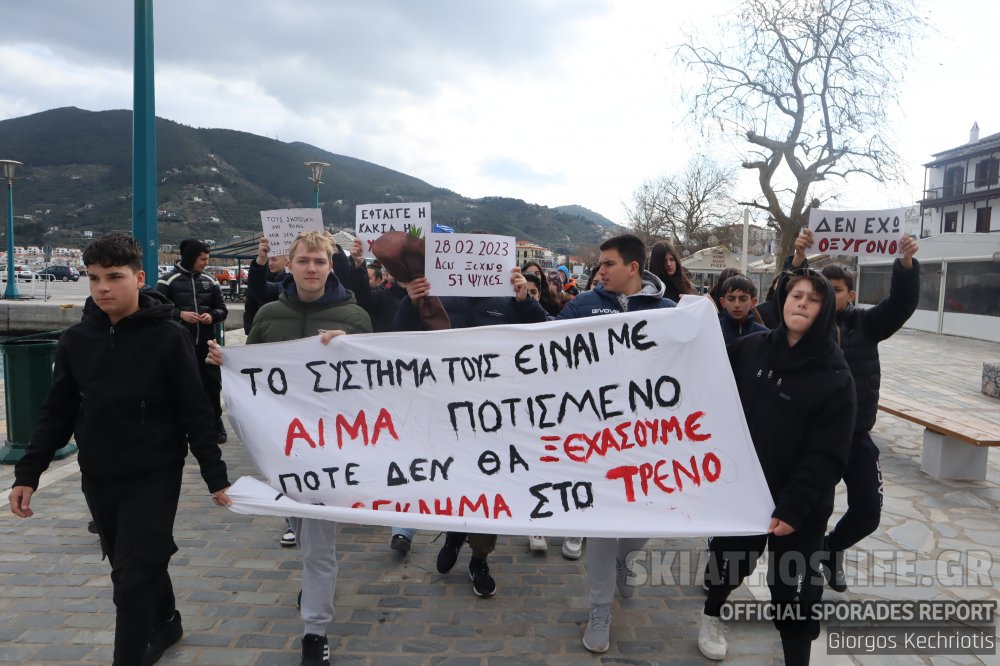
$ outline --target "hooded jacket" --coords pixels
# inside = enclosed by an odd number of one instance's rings
[[[777,308],[774,299],[757,304],[757,311],[760,316],[762,325],[769,329],[773,329],[777,327],[779,322],[779,317]]]
[[[862,309],[849,305],[836,316],[840,344],[856,385],[858,410],[854,432],[866,432],[871,430],[875,423],[877,415],[881,375],[878,343],[888,338],[900,329],[915,311],[919,302],[919,263],[914,257],[912,269],[905,269],[898,259],[893,263],[889,296],[878,304],[870,308]]]
[[[776,295],[779,317],[779,326],[767,334],[744,336],[727,348],[749,431],[776,507],[772,515],[797,529],[807,521],[826,520],[833,506],[834,490],[844,471],[849,453],[856,406],[854,383],[843,354],[831,336],[835,319],[834,293],[830,286],[817,318],[797,344],[789,348],[783,312],[789,275],[779,281]]]
[[[14,484],[37,488],[40,475],[47,468],[55,452],[74,436],[79,449],[78,463],[84,475],[103,480],[131,479],[172,466],[183,467],[189,445],[200,465],[202,476],[212,493],[230,485],[217,441],[215,415],[202,388],[199,371],[189,336],[177,322],[172,321],[173,305],[143,291],[139,297],[140,310],[112,325],[108,316],[88,299],[84,320],[64,332],[58,343],[52,386],[26,452],[16,466]]]
[[[215,339],[214,324],[225,321],[228,313],[220,287],[213,277],[204,273],[195,273],[185,268],[178,261],[172,270],[164,275],[158,280],[156,288],[174,304],[173,317],[187,329],[196,346]],[[190,324],[180,319],[180,314],[183,310],[200,314],[207,312],[212,315],[212,324]]]
[[[343,330],[350,334],[372,332],[371,320],[366,312],[356,304],[354,296],[344,287],[332,271],[327,278],[324,294],[316,301],[304,302],[299,299],[293,275],[289,274],[279,284],[281,291],[277,300],[266,304],[258,311],[247,339],[247,344],[295,340],[318,334],[320,330]]]
[[[664,286],[660,279],[648,271],[642,271],[642,289],[636,294],[627,296],[606,290],[603,286],[582,293],[565,305],[556,319],[572,319],[600,315],[677,306],[674,301],[664,298]]]
[[[884,300],[871,308],[861,309],[851,304],[836,315],[835,338],[840,345],[854,378],[857,394],[857,417],[854,432],[868,432],[873,428],[877,417],[881,378],[880,362],[877,345],[897,332],[913,314],[919,304],[920,292],[920,264],[916,258],[912,258],[912,268],[906,269],[898,258],[893,262],[889,294]],[[784,270],[792,270],[792,255],[785,259]],[[807,260],[802,267],[808,266]]]
[[[752,333],[767,332],[769,329],[765,326],[757,322],[753,311],[749,311],[746,322],[739,323],[724,309],[719,312],[719,320],[724,339],[727,346],[731,344],[741,337],[748,335]]]

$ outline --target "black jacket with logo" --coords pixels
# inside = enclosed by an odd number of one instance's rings
[[[779,315],[779,327],[767,333],[744,336],[727,348],[746,419],[761,466],[776,506],[773,516],[797,529],[810,519],[825,520],[833,506],[834,490],[844,471],[849,454],[856,407],[854,383],[843,354],[831,336],[835,315],[834,295],[831,287],[816,320],[796,346],[788,347],[784,318]],[[783,308],[787,278],[782,277],[776,295],[779,314]]]
[[[165,274],[158,280],[156,288],[175,305],[173,315],[189,332],[192,339],[197,346],[215,338],[214,324],[225,321],[228,313],[220,287],[213,277],[204,273],[194,273],[184,268],[178,262],[171,271]],[[190,324],[180,319],[180,314],[183,310],[200,314],[207,312],[212,315],[212,324]]]
[[[15,467],[15,484],[37,488],[40,475],[48,466],[55,452],[74,435],[79,451],[78,461],[83,474],[102,480],[127,479],[173,466],[183,466],[189,446],[199,463],[204,480],[212,492],[229,486],[226,470],[217,441],[215,416],[204,392],[189,334],[171,318],[174,307],[142,292],[139,311],[112,325],[105,312],[91,306],[84,321],[66,330],[59,340],[51,390],[24,456]]]

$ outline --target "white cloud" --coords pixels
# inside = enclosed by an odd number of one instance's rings
[[[717,16],[725,16],[735,0],[712,0],[683,7],[658,0],[508,0],[496,2],[382,0],[348,3],[308,0],[282,4],[260,0],[162,0],[155,3],[157,114],[192,126],[230,128],[309,144],[383,165],[468,196],[503,195],[552,206],[576,202],[623,222],[622,205],[644,179],[679,169],[697,152],[710,152],[724,161],[739,159],[734,147],[705,146],[685,118],[668,47],[680,42],[684,25],[711,31]],[[132,14],[111,0],[51,0],[24,4],[4,15],[6,42],[0,49],[6,72],[0,98],[0,119],[66,105],[92,109],[131,108]],[[1000,17],[1000,7],[967,0],[954,0],[945,11],[927,2],[928,18],[941,31],[923,40],[903,89],[904,109],[895,125],[901,148],[910,165],[911,185],[880,188],[859,180],[839,189],[843,203],[908,202],[920,196],[923,163],[934,153],[964,142],[973,120],[979,120],[984,135],[998,131],[987,47]]]

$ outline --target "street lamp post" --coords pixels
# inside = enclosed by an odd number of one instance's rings
[[[2,165],[3,175],[7,185],[7,282],[4,297],[8,299],[19,299],[19,294],[16,282],[15,268],[12,188],[16,167],[21,166],[21,162],[10,160],[0,160],[0,165]]]
[[[310,162],[305,162],[305,165],[310,167],[312,172],[310,179],[314,184],[314,208],[319,208],[319,188],[322,183],[321,178],[324,167],[329,166],[329,163],[314,161]]]

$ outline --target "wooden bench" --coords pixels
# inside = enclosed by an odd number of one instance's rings
[[[951,408],[924,404],[914,400],[882,391],[879,400],[879,409],[893,415],[925,427],[921,460],[921,469],[934,478],[962,480],[982,480],[986,479],[989,447],[1000,446],[1000,425],[978,417],[976,408]]]

